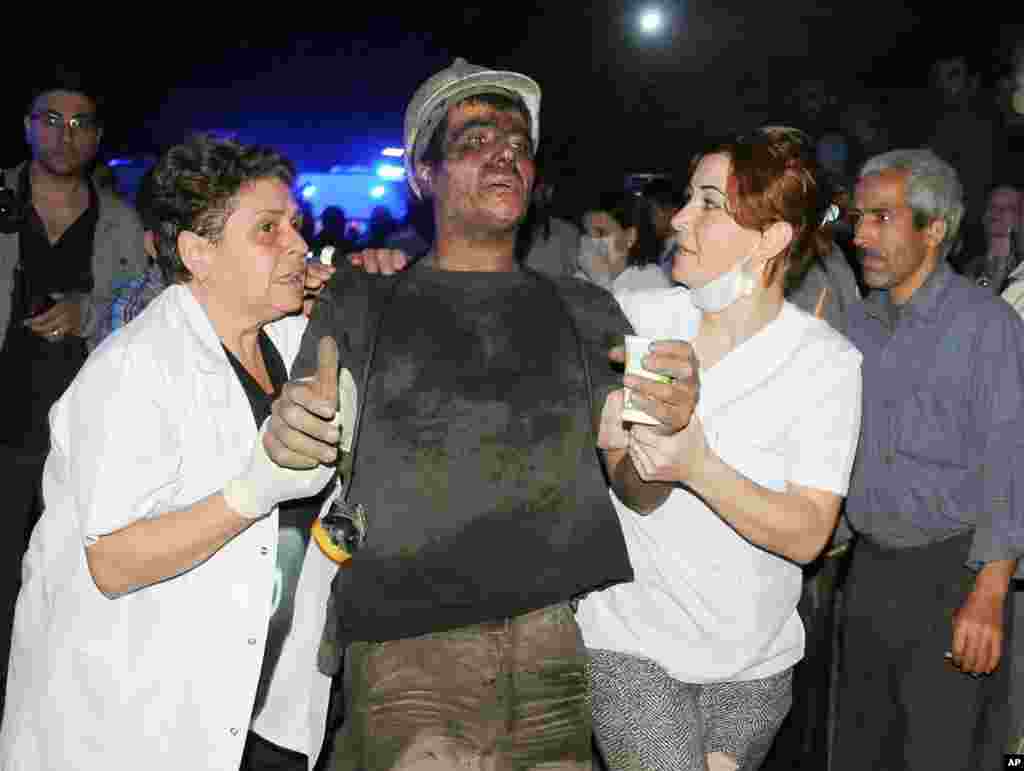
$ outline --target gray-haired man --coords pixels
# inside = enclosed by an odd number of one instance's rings
[[[847,518],[858,536],[847,584],[837,734],[832,771],[921,771],[998,768],[1008,736],[1005,715],[1009,666],[998,664],[1008,644],[1011,594],[1007,592],[1024,545],[1024,469],[1019,462],[1024,434],[1024,325],[1008,305],[954,272],[945,260],[963,215],[961,188],[954,170],[928,150],[898,150],[870,159],[863,168],[855,191],[856,240],[866,284],[875,291],[850,314],[848,334],[864,355],[862,438],[847,503]]]

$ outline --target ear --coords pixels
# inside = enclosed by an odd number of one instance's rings
[[[772,224],[762,234],[762,240],[759,249],[760,253],[758,256],[762,258],[765,263],[781,254],[792,242],[794,234],[793,228],[789,223],[780,221]]]
[[[416,178],[422,193],[433,193],[434,170],[430,164],[420,162],[416,164]],[[420,197],[427,197],[422,195]]]
[[[149,257],[155,260],[157,256],[155,241],[155,235],[153,231],[149,230],[144,230],[144,251]]]
[[[177,249],[183,263],[197,281],[201,282],[210,274],[212,266],[211,246],[208,240],[191,231],[181,231],[177,239]]]
[[[627,251],[631,250],[638,240],[638,229],[636,226],[632,226],[624,231],[625,241]]]
[[[944,219],[940,218],[935,218],[925,227],[925,234],[926,244],[933,252],[937,252],[940,245],[946,236],[947,230],[947,225]]]

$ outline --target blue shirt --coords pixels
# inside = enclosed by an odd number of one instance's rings
[[[901,308],[895,309],[886,291],[876,292],[851,310],[847,335],[863,354],[863,413],[860,443],[847,504],[847,517],[854,530],[890,547],[919,546],[973,530],[973,542],[967,564],[977,570],[987,562],[1019,558],[1024,548],[1024,323],[1008,304],[958,275],[944,261]]]

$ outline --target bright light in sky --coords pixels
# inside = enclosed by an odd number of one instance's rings
[[[384,156],[391,157],[400,158],[404,156],[404,149],[396,147],[387,147],[382,150],[381,153]]]
[[[642,12],[640,16],[640,25],[642,30],[647,33],[652,34],[658,32],[661,28],[663,24],[663,16],[660,10],[652,8]]]
[[[303,199],[308,201],[312,199],[316,194],[317,190],[316,186],[309,184],[302,186],[301,193]]]
[[[387,188],[384,186],[376,186],[370,190],[370,194],[371,198],[378,199],[384,197],[387,193]]]

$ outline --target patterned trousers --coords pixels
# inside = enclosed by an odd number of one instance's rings
[[[712,771],[718,768],[758,769],[792,703],[792,669],[761,680],[697,685],[679,682],[653,661],[604,650],[591,650],[590,678],[594,713],[594,732],[609,771],[708,771],[709,755]]]

